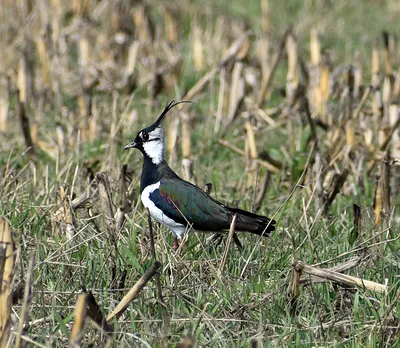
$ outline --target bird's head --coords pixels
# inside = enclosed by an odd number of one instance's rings
[[[154,124],[150,126],[139,131],[135,139],[129,144],[124,147],[124,149],[128,149],[133,148],[139,149],[142,153],[150,158],[154,164],[158,165],[163,161],[164,157],[164,131],[161,125],[162,120],[168,112],[170,110],[177,105],[189,101],[182,101],[178,102],[172,101],[167,104],[165,108]]]

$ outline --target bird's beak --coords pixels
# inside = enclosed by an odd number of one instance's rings
[[[133,148],[136,148],[137,146],[137,144],[134,140],[133,142],[125,146],[124,149],[125,150]]]

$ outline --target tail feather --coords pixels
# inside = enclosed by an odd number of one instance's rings
[[[236,222],[236,231],[245,231],[262,236],[270,236],[271,232],[275,230],[276,221],[263,216],[259,215],[246,211],[236,208],[230,208],[229,206],[229,210],[232,214],[232,219],[235,214],[237,215]]]

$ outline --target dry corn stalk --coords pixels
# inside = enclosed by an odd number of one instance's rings
[[[393,148],[392,157],[396,160],[400,161],[400,130],[397,128],[394,132],[393,136],[392,137],[392,142]],[[400,109],[398,104],[396,104],[392,103],[389,107],[389,120],[390,126],[394,126],[396,122],[400,115]]]
[[[324,270],[333,272],[342,273],[350,269],[355,267],[361,263],[362,261],[362,257],[358,256],[356,256],[342,263],[341,263],[329,268],[323,269]],[[307,274],[303,274],[303,275],[300,280],[300,283],[307,285],[313,283],[320,283],[325,282],[330,279],[328,278],[322,278],[318,276]],[[317,266],[312,266],[315,267]]]
[[[323,114],[325,111],[326,103],[328,102],[330,94],[330,87],[331,71],[329,57],[327,54],[324,54],[321,64],[320,75],[320,82],[319,86],[320,90],[320,94],[322,101],[321,110],[320,110]]]
[[[262,24],[263,35],[268,38],[270,32],[271,26],[270,14],[269,5],[269,0],[261,0],[261,9],[262,21],[261,26]]]
[[[74,210],[72,208],[71,200],[69,190],[70,189],[66,186],[60,186],[59,193],[63,208],[63,222],[65,225],[65,230],[67,239],[70,240],[74,237],[76,229],[75,225],[76,225]]]
[[[192,177],[192,173],[191,144],[190,129],[189,116],[186,112],[181,112],[182,126],[182,167],[183,165],[185,179],[190,181]]]
[[[76,224],[75,215],[75,211],[83,206],[88,202],[89,198],[89,192],[90,194],[89,187],[87,190],[77,197],[71,202],[69,193],[69,189],[66,188],[66,186],[60,186],[60,198],[62,202],[61,206],[56,212],[53,218],[53,222],[55,223],[55,227],[58,228],[58,223],[62,226],[66,225],[67,217],[66,219],[65,212],[71,216],[68,217],[68,221],[72,221],[73,226],[69,229],[75,228],[75,222]],[[65,230],[68,240],[71,234],[66,231]],[[64,198],[63,200],[62,195]]]
[[[178,29],[177,31],[178,26],[177,21],[173,12],[169,7],[166,7],[164,14],[165,22],[166,34],[167,40],[171,43],[176,43],[178,40]]]
[[[354,91],[354,70],[352,65],[350,65],[346,72],[345,77],[347,88],[347,112],[345,113],[346,117],[346,121],[353,118],[353,111]]]
[[[386,285],[367,280],[357,277],[346,275],[341,273],[326,269],[322,269],[312,266],[306,264],[301,261],[297,261],[292,267],[298,272],[306,273],[312,276],[318,277],[324,279],[330,280],[342,285],[347,286],[354,286],[376,292],[381,293],[388,293],[388,286]]]
[[[268,171],[266,173],[260,189],[255,202],[254,207],[255,212],[256,212],[260,209],[266,195],[269,185],[271,177],[271,173],[272,172]]]
[[[324,213],[327,213],[329,209],[335,198],[342,188],[346,180],[349,173],[348,169],[344,169],[340,174],[334,174],[332,178],[331,186],[330,186],[328,194],[326,195],[326,199],[323,208]]]
[[[372,106],[371,104],[373,114],[377,118],[380,116],[382,108],[382,97],[380,89],[380,63],[378,43],[375,41],[372,52],[371,73],[371,82],[373,89],[374,95],[372,101]]]
[[[374,88],[378,87],[380,83],[379,74],[380,69],[379,50],[377,42],[375,42],[373,46],[371,62],[371,83]]]
[[[388,32],[385,31],[383,34],[384,48],[384,59],[385,74],[387,75],[391,75],[393,71],[392,63],[392,59],[391,54],[392,54],[391,43],[391,37],[390,37]]]
[[[170,117],[167,119],[168,127],[167,125],[168,128],[167,147],[169,155],[169,161],[170,163],[174,163],[176,161],[177,157],[177,148],[176,144],[177,144],[178,135],[180,119],[179,117]]]
[[[125,222],[125,213],[128,212],[130,206],[127,197],[127,166],[125,163],[122,167],[122,168],[120,176],[120,200],[119,207],[115,215],[116,228],[118,232],[119,231],[121,230]]]
[[[351,119],[347,121],[346,126],[346,142],[350,150],[351,149],[352,149],[356,143],[355,138],[355,132],[354,121]]]
[[[199,26],[197,21],[194,21],[193,26],[192,33],[193,31],[193,55],[194,65],[197,72],[201,71],[203,68],[204,63],[203,62],[203,54],[202,35],[201,30]]]
[[[27,62],[25,54],[22,54],[19,61],[18,72],[18,77],[17,84],[19,92],[19,97],[21,102],[25,104],[27,101],[27,95],[28,93],[27,88],[28,90],[27,84],[28,86],[27,77]]]
[[[124,311],[128,308],[129,304],[138,296],[140,292],[151,278],[155,275],[157,271],[161,266],[161,265],[157,260],[143,275],[124,297],[121,301],[111,313],[106,317],[106,321],[108,325],[111,325],[115,319],[122,315]]]
[[[398,71],[394,73],[393,78],[394,79],[393,86],[393,99],[400,95],[400,75]]]
[[[376,185],[374,199],[373,206],[374,212],[375,228],[376,228],[381,225],[382,219],[382,209],[383,205],[382,200],[382,186],[381,184],[379,175],[377,175],[376,180]]]
[[[314,66],[318,66],[321,62],[321,46],[319,40],[318,34],[316,29],[315,28],[311,30],[310,41],[311,62]]]
[[[309,124],[311,131],[312,137],[314,141],[315,147],[318,148],[319,146],[318,136],[317,133],[316,129],[315,124],[311,117],[311,112],[308,100],[306,97],[301,97],[300,100],[300,104],[303,110],[307,120],[308,125]]]
[[[98,186],[99,195],[103,220],[107,228],[112,245],[116,240],[117,236],[116,235],[116,229],[114,216],[113,203],[111,194],[111,190],[110,183],[108,175],[104,172],[97,172],[96,175],[96,179]]]
[[[360,207],[356,204],[353,203],[353,231],[351,232],[349,240],[350,244],[354,244],[359,237],[361,233],[361,211]]]
[[[31,129],[29,119],[27,114],[26,113],[26,104],[21,99],[20,93],[17,93],[17,100],[18,114],[20,123],[22,130],[23,135],[25,140],[25,144],[28,149],[28,152],[32,160],[34,153],[35,155],[35,150],[34,145],[31,134]]]
[[[292,273],[290,285],[289,284],[288,296],[290,303],[290,311],[293,316],[297,312],[298,298],[300,294],[300,281],[302,273],[302,269],[298,267],[292,267]]]
[[[325,87],[325,83],[329,77],[329,73],[325,75],[323,79],[321,79],[321,49],[317,31],[315,28],[311,30],[310,37],[310,53],[311,57],[310,78],[310,93],[309,97],[312,110],[318,112],[316,113],[321,113],[322,105],[322,99],[321,90]]]
[[[80,74],[80,81],[81,91],[78,98],[78,102],[80,115],[83,121],[81,125],[81,132],[82,138],[86,141],[88,138],[88,119],[90,112],[89,103],[90,103],[85,85],[87,80],[88,72],[87,72],[90,59],[90,50],[91,52],[89,41],[85,30],[79,38],[79,52]]]
[[[140,43],[137,39],[130,44],[128,54],[127,61],[125,69],[125,74],[127,78],[133,75],[136,64],[137,59],[140,46]]]
[[[218,98],[218,102],[216,118],[214,128],[214,134],[217,134],[220,128],[222,119],[222,115],[225,111],[226,99],[227,90],[228,90],[226,81],[227,79],[227,72],[225,67],[221,68],[220,76],[220,80]]]
[[[391,211],[391,205],[390,201],[391,191],[390,183],[391,171],[391,157],[390,148],[386,152],[385,156],[381,163],[380,174],[380,181],[382,196],[382,215],[388,223],[389,222]]]
[[[294,33],[290,33],[286,39],[286,47],[288,58],[288,68],[286,86],[286,95],[289,101],[293,101],[298,85],[299,81],[298,70],[298,62],[297,43],[293,34]]]
[[[82,293],[84,294],[79,294],[76,303],[74,314],[74,323],[71,332],[69,342],[69,348],[76,348],[81,347],[81,339],[83,335],[83,332],[86,315],[87,309],[87,293]]]
[[[107,324],[100,308],[96,301],[95,297],[94,297],[92,292],[85,289],[83,289],[83,293],[87,295],[86,300],[86,316],[90,318],[96,323],[107,333],[113,331],[113,327],[112,327],[108,325]]]
[[[231,122],[235,116],[239,104],[243,99],[245,92],[245,85],[243,77],[243,72],[244,64],[240,61],[235,63],[232,71],[231,84],[229,103],[229,110],[227,119],[227,123]]]
[[[89,17],[91,12],[92,6],[92,0],[74,0],[72,5],[75,13],[78,17]]]
[[[361,111],[365,105],[365,104],[369,97],[372,89],[371,86],[368,86],[365,90],[363,95],[354,113],[353,112],[353,117],[354,119],[358,119],[361,112]]]
[[[392,75],[389,75],[384,78],[384,80],[382,90],[382,100],[384,104],[385,107],[387,108],[390,101],[391,101],[393,93],[394,82],[393,77]],[[389,120],[387,119],[389,118],[385,117],[385,121]],[[385,110],[386,114],[389,111]]]
[[[41,67],[41,77],[43,85],[44,88],[48,88],[49,85],[50,87],[51,71],[51,66],[49,58],[45,40],[44,35],[42,35],[36,40],[36,44],[40,63]]]
[[[258,158],[258,154],[257,152],[255,136],[253,128],[249,120],[246,120],[245,124],[245,128],[247,133],[248,142],[249,144],[250,158],[254,160]]]
[[[245,38],[241,47],[239,51],[238,50],[237,59],[240,60],[244,60],[246,57],[249,51],[251,42],[250,43],[250,38],[249,36],[245,36]],[[244,34],[245,32],[246,31],[242,31],[241,34]]]
[[[61,27],[61,20],[63,11],[62,6],[62,1],[60,0],[51,0],[51,4],[52,22],[51,20],[52,26],[52,37],[53,43],[59,43],[60,39]]]
[[[0,75],[0,132],[6,133],[7,129],[7,122],[9,106],[9,80],[7,76],[5,75]]]
[[[379,143],[379,147],[375,150],[380,151],[381,151],[385,150],[395,132],[398,128],[400,125],[400,114],[394,124],[390,127],[387,133],[387,135],[383,134],[382,139]],[[377,160],[377,156],[368,163],[367,168],[367,173],[369,174],[372,170]]]
[[[236,221],[237,215],[235,214],[230,225],[230,228],[227,240],[226,245],[223,256],[220,263],[218,270],[218,276],[220,277],[225,266],[228,256],[229,248],[235,232]]]
[[[360,59],[357,59],[353,68],[354,78],[354,95],[357,99],[359,97],[361,84],[362,84],[362,72],[363,72],[361,64],[359,60]]]
[[[262,77],[264,78],[267,76],[268,72],[269,53],[270,41],[271,24],[269,4],[269,0],[261,0],[261,9],[262,19],[261,26],[262,24],[263,37],[259,40],[257,44],[258,48],[258,54],[260,57],[261,61]]]
[[[266,78],[269,73],[269,63],[270,59],[269,48],[269,42],[268,38],[262,38],[258,40],[257,40],[255,44],[255,46],[257,50],[257,56],[259,56],[261,61],[261,73],[262,79]]]
[[[253,128],[249,119],[247,119],[245,123],[245,128],[247,136],[246,140],[246,144],[248,148],[248,154],[249,152],[247,169],[248,171],[248,178],[247,187],[255,187],[257,180],[257,166],[258,152],[257,152],[255,136]]]
[[[15,247],[11,231],[8,222],[4,217],[0,217],[0,291],[0,348],[6,347],[9,338],[11,321],[12,300],[13,280],[14,276],[15,254]]]

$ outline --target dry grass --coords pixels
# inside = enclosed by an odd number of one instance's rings
[[[25,342],[38,346],[97,345],[124,346],[280,346],[394,346],[399,343],[399,253],[400,121],[399,110],[400,80],[397,32],[382,32],[393,27],[400,10],[394,0],[379,5],[369,1],[343,2],[253,2],[245,9],[240,1],[227,4],[183,2],[179,5],[151,2],[73,1],[69,4],[57,0],[4,2],[0,9],[0,174],[0,214],[9,220],[17,250],[14,274],[13,313],[8,346]],[[189,99],[196,104],[178,106],[166,120],[168,162],[181,176],[203,187],[212,182],[211,195],[226,203],[276,218],[279,228],[271,239],[239,234],[244,249],[240,253],[233,243],[210,244],[206,234],[191,233],[187,250],[174,253],[171,248],[171,233],[156,225],[152,247],[146,212],[139,201],[140,154],[121,150],[143,126],[152,123],[167,100]],[[104,328],[101,318],[115,309],[123,297],[152,266],[155,258],[162,263],[159,279],[142,284],[129,307]]]

